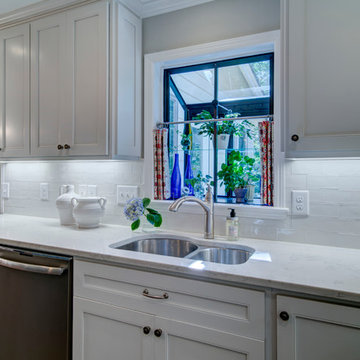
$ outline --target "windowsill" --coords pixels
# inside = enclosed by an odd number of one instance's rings
[[[284,208],[265,206],[250,205],[240,204],[215,203],[215,216],[229,216],[229,208],[234,208],[238,217],[244,218],[266,219],[271,220],[284,220],[288,216],[289,210],[288,208]],[[189,202],[188,203],[184,203],[179,211],[190,214],[202,214],[203,210],[198,204]],[[160,210],[167,210],[172,201],[168,200],[152,200],[152,203],[157,205],[155,206]]]

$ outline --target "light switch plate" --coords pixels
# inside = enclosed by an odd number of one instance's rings
[[[47,183],[40,183],[40,200],[47,201],[49,200],[49,184]]]
[[[139,187],[137,186],[127,186],[117,185],[117,204],[126,204],[128,200],[139,196]]]
[[[10,184],[8,183],[3,183],[1,188],[2,194],[1,194],[3,199],[9,199],[10,195]]]
[[[292,190],[291,193],[291,205],[292,211],[291,211],[293,216],[308,216],[309,214],[309,191],[307,190]]]

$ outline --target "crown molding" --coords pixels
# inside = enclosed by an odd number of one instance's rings
[[[4,14],[0,14],[0,27],[10,26],[16,23],[41,16],[73,6],[77,6],[88,3],[94,2],[100,0],[44,0],[33,4]],[[118,1],[124,5],[141,18],[149,17],[162,14],[173,11],[210,2],[215,0],[113,0]]]
[[[51,12],[55,12],[68,7],[81,5],[87,3],[91,3],[97,0],[46,0],[44,1],[40,1],[31,5],[3,14],[0,14],[0,27],[6,26],[10,26],[21,21],[44,15]]]
[[[145,18],[162,14],[193,6],[194,6],[213,1],[215,0],[120,0],[123,4],[142,18]]]

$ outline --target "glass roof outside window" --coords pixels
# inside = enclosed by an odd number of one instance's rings
[[[172,74],[171,77],[175,85],[179,91],[185,102],[187,104],[209,103],[213,101],[214,97],[214,69],[208,69],[202,70],[188,72],[177,74]]]
[[[218,101],[224,101],[243,100],[270,96],[270,60],[241,64],[233,66],[220,67],[218,70],[218,79],[219,83],[218,90]]]
[[[268,97],[270,96],[270,60],[259,61],[239,64],[235,65],[221,66],[218,69],[218,94],[217,99],[220,101],[232,101]],[[215,77],[215,69],[206,69],[172,74],[170,76],[186,104],[188,105],[204,103],[211,103],[214,99]]]

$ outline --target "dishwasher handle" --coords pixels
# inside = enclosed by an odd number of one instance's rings
[[[55,267],[45,266],[19,262],[2,258],[0,256],[0,266],[27,272],[31,272],[35,273],[51,275],[56,275],[58,276],[63,274],[63,273],[67,268],[67,266]]]

